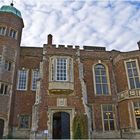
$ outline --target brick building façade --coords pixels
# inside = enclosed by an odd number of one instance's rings
[[[81,50],[78,46],[64,45],[59,45],[57,46],[52,43],[53,37],[49,34],[47,44],[44,44],[43,47],[30,47],[20,46],[22,31],[24,26],[20,11],[12,6],[2,6],[0,10],[0,138],[46,138],[46,137],[55,139],[84,138],[140,138],[140,51],[121,52],[116,50],[108,51],[103,47],[85,46]],[[137,46],[140,46],[139,41]]]

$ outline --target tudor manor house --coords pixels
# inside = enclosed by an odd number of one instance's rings
[[[114,138],[119,139],[123,138],[140,139],[140,42],[138,42],[138,49],[133,51],[126,52],[122,52],[115,50],[107,51],[105,47],[89,46],[85,46],[81,49],[79,46],[65,45],[57,45],[53,44],[53,36],[49,33],[46,43],[41,46],[43,47],[34,47],[20,46],[22,31],[24,24],[20,11],[12,5],[5,5],[0,8],[0,138],[10,138],[53,139],[93,139]]]

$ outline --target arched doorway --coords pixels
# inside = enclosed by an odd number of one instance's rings
[[[2,119],[0,119],[0,139],[4,138],[3,137],[4,125],[4,120]]]
[[[52,138],[55,139],[70,139],[70,114],[65,112],[57,112],[53,114],[53,134]]]

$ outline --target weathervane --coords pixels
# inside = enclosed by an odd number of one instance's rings
[[[10,5],[13,6],[14,6],[14,0],[12,0]]]

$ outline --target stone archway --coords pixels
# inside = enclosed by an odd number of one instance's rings
[[[52,129],[53,127],[52,132],[53,130],[52,137],[54,139],[70,139],[70,114],[66,112],[57,112],[53,114],[53,121],[52,126],[53,124]]]
[[[0,119],[0,139],[4,138],[3,137],[4,127],[4,120],[2,119]]]

